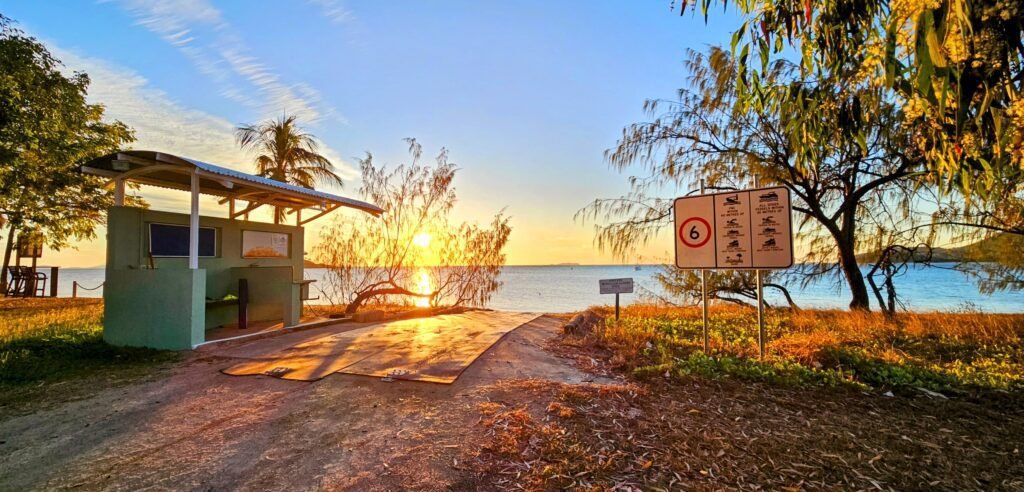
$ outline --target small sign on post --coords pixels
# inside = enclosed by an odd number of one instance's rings
[[[616,320],[619,321],[620,307],[620,303],[619,294],[628,293],[633,293],[634,289],[634,283],[632,278],[619,278],[615,279],[603,279],[599,280],[600,294],[615,294],[615,306]]]

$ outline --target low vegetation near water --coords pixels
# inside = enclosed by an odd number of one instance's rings
[[[695,375],[707,377],[730,376],[740,379],[797,386],[816,386],[891,389],[921,388],[946,394],[1003,392],[1024,394],[1024,315],[964,313],[904,313],[892,318],[876,313],[837,311],[807,311],[769,310],[766,315],[768,357],[761,361],[758,356],[756,312],[751,309],[738,307],[716,307],[710,311],[709,331],[710,353],[703,353],[701,312],[699,308],[674,308],[642,305],[626,307],[618,324],[612,319],[584,341],[609,351],[611,364],[640,376],[680,377]],[[595,308],[607,317],[613,314],[606,308]]]
[[[767,315],[768,357],[759,359],[756,314],[751,308],[719,307],[711,310],[709,354],[703,352],[700,308],[628,306],[617,324],[610,308],[593,308],[606,319],[584,335],[564,335],[550,347],[594,373],[627,375],[625,383],[576,385],[537,381],[520,382],[508,391],[519,398],[495,398],[478,408],[485,434],[479,457],[481,477],[496,489],[673,490],[1019,490],[1024,486],[1020,439],[1024,432],[1024,416],[1020,403],[1024,394],[1024,315],[987,315],[976,313],[903,314],[891,320],[878,313],[770,310]]]
[[[117,377],[176,358],[174,353],[148,349],[116,347],[104,343],[102,339],[103,304],[98,299],[2,299],[0,303],[0,391],[9,393],[48,382],[56,382],[105,372],[106,376]]]

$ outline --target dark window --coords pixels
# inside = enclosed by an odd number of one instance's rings
[[[189,253],[189,226],[180,225],[149,223],[150,233],[150,254],[155,257],[187,257]],[[199,230],[199,257],[216,257],[216,228],[202,227]]]

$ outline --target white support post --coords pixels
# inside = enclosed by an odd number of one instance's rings
[[[702,304],[702,321],[703,349],[705,354],[709,355],[709,341],[708,318],[709,313],[707,289],[707,273],[705,269],[700,269]],[[700,194],[704,196],[705,190],[705,179],[700,179]]]
[[[757,311],[758,333],[759,354],[761,359],[765,359],[767,338],[764,319],[763,279],[761,270],[755,270],[755,276],[757,295]],[[754,188],[758,188],[760,183],[758,177],[754,176]]]
[[[115,185],[114,206],[124,206],[125,184],[124,179],[118,178],[115,181]]]
[[[191,194],[191,201],[189,247],[189,269],[198,269],[199,243],[199,176],[193,171],[191,174],[190,190]]]

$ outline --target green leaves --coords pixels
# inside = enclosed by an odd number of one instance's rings
[[[6,19],[0,19],[0,106],[3,110],[0,120],[0,214],[7,215],[12,231],[25,228],[42,231],[51,247],[58,248],[72,240],[93,237],[96,224],[105,220],[105,210],[112,202],[112,192],[102,188],[102,179],[77,173],[77,166],[91,159],[117,150],[134,139],[132,130],[120,122],[103,122],[103,106],[88,103],[85,97],[90,78],[83,73],[65,75],[60,64],[41,43],[10,26]]]

